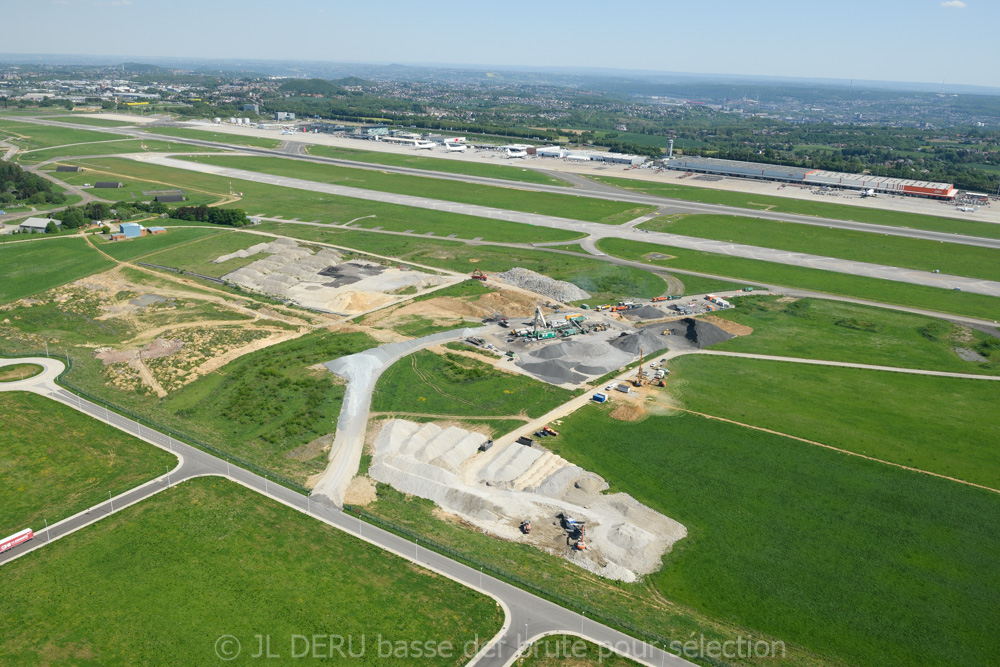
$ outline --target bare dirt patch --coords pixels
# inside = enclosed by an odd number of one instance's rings
[[[374,481],[370,478],[366,476],[356,476],[350,483],[345,493],[344,503],[359,506],[366,506],[373,503],[377,500],[376,486]]]
[[[300,461],[309,461],[325,453],[329,452],[336,434],[330,433],[319,437],[286,453],[285,457]]]
[[[645,410],[639,405],[632,403],[624,403],[616,406],[609,414],[610,418],[622,421],[640,421],[646,414]]]
[[[782,296],[775,301],[775,303],[794,303],[800,299],[796,297],[786,296]]]
[[[700,318],[735,336],[745,336],[753,333],[753,328],[745,325],[712,315],[707,315]]]

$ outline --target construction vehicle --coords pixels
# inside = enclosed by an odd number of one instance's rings
[[[537,332],[534,335],[535,339],[538,340],[549,339],[557,337],[557,332],[553,330]]]
[[[585,542],[581,539],[576,542],[574,546],[575,551],[576,550],[583,551],[587,549]]]
[[[597,323],[593,325],[592,330],[595,331],[605,331],[609,328],[606,324],[602,323]]]
[[[667,329],[663,331],[661,335],[665,336],[672,335],[672,334],[671,330]]]
[[[497,321],[500,326],[504,328],[509,328],[510,324],[507,318],[503,316],[501,316]]]
[[[661,297],[655,297],[651,299],[651,302],[658,302],[667,300],[668,297],[664,296],[659,296]]]
[[[683,298],[683,295],[671,295],[667,297],[667,300],[677,300]]]
[[[479,280],[484,282],[487,281],[487,276],[483,271],[476,269],[470,276],[472,279]]]
[[[546,433],[546,435],[554,436],[558,436],[559,432],[551,428],[547,425],[545,425],[542,429],[542,431]]]
[[[643,350],[644,349],[640,348],[639,360],[638,369],[637,375],[633,378],[632,382],[633,386],[638,387],[642,387],[644,379],[643,381],[644,374],[642,366],[643,356]]]
[[[531,525],[530,521],[522,521],[519,528],[522,533],[526,535],[531,533]]]
[[[582,321],[586,319],[582,314],[576,313],[578,314],[569,314],[564,317],[568,321]]]
[[[654,386],[659,387],[665,387],[666,385],[665,381],[661,378],[654,381]]]

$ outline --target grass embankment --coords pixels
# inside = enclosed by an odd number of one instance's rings
[[[470,183],[411,175],[314,163],[282,158],[236,156],[186,157],[190,161],[318,182],[460,203],[470,204],[606,224],[620,224],[652,212],[656,207],[600,199]]]
[[[270,149],[276,149],[281,142],[275,139],[257,137],[231,133],[220,133],[209,131],[185,128],[167,127],[146,128],[149,134],[161,135],[238,145]]]
[[[235,643],[221,645],[218,640],[227,634],[241,643],[243,662],[257,653],[257,636],[268,634],[272,653],[294,664],[296,655],[337,657],[336,637],[353,638],[354,655],[360,653],[364,636],[364,664],[381,664],[394,658],[380,658],[378,640],[396,642],[450,642],[457,647],[451,658],[422,656],[401,662],[440,665],[461,665],[465,642],[486,641],[501,627],[502,615],[493,600],[424,570],[240,486],[217,478],[203,478],[183,483],[4,567],[4,594],[0,609],[6,624],[0,662],[17,665],[42,662],[108,664],[209,664],[234,655]]]
[[[515,243],[527,243],[569,240],[581,237],[579,233],[398,205],[367,201],[289,188],[232,179],[233,189],[244,194],[235,200],[229,196],[231,179],[123,159],[101,158],[79,161],[85,172],[61,174],[67,182],[78,185],[97,180],[120,180],[125,182],[125,188],[103,192],[94,190],[93,194],[116,199],[151,199],[153,195],[142,195],[142,191],[181,188],[190,200],[184,204],[204,204],[226,202],[230,206],[242,208],[252,215],[342,224],[354,221],[355,225],[369,228],[380,227],[386,230],[473,239],[480,237],[488,241]]]
[[[307,148],[310,155],[392,166],[404,167],[487,178],[494,178],[527,183],[560,186],[569,186],[566,181],[552,177],[534,170],[512,165],[485,164],[453,159],[434,158],[415,155],[352,149],[310,144]]]
[[[87,245],[85,240],[80,237],[54,240],[49,239],[27,242],[8,242],[0,245],[0,263],[3,267],[3,278],[0,282],[0,303],[6,303],[50,289],[58,285],[110,268],[112,263]]]
[[[995,418],[994,407],[1000,403],[1000,381],[962,379],[749,359],[732,359],[702,356],[681,358],[671,362],[672,376],[667,386],[680,405],[687,409],[785,433],[857,453],[1000,489],[1000,461],[996,457],[1000,434],[1000,423]]]
[[[716,312],[715,316],[752,327],[752,335],[739,337],[714,346],[712,350],[729,351],[964,373],[1000,374],[1000,340],[988,334],[946,321],[904,312],[829,300],[805,298],[789,302],[778,297],[749,295],[733,299],[735,308]],[[955,351],[955,347],[972,349],[986,358],[985,362],[963,361]]]
[[[596,181],[622,188],[670,198],[776,212],[800,214],[833,219],[928,230],[991,238],[1000,238],[1000,228],[995,224],[858,206],[801,200],[777,196],[727,191],[668,183],[654,183],[622,178],[592,177]]]
[[[372,400],[372,410],[380,412],[407,412],[462,416],[523,416],[537,418],[573,397],[576,393],[517,374],[500,372],[490,365],[469,357],[448,352],[442,356],[424,349],[397,362],[382,374],[376,386]]]
[[[57,402],[26,392],[2,392],[0,396],[0,411],[3,415],[3,427],[0,432],[0,532],[4,537],[28,526],[40,533],[46,520],[49,525],[108,499],[108,493],[116,495],[167,472],[175,467],[177,460],[175,456]]]
[[[41,373],[44,369],[40,365],[29,363],[21,363],[0,367],[0,382],[10,382],[19,381],[33,377]]]
[[[264,223],[257,229],[291,237],[340,245],[438,268],[466,272],[478,269],[491,273],[503,272],[515,267],[523,267],[559,280],[571,282],[590,293],[593,304],[623,297],[649,298],[666,293],[668,285],[660,276],[637,268],[618,266],[600,260],[524,248],[489,246],[475,246],[439,239],[416,239],[354,231],[336,230],[277,223]]]
[[[597,243],[599,249],[614,256],[670,268],[684,269],[729,277],[740,280],[797,288],[872,301],[995,320],[1000,309],[1000,300],[989,296],[840,273],[810,268],[728,256],[649,243],[607,238]],[[665,259],[650,259],[646,256],[654,253],[672,256]]]
[[[840,229],[735,216],[713,215],[684,215],[676,217],[661,217],[639,225],[643,229],[700,238],[710,239],[864,262],[929,271],[938,270],[946,274],[1000,280],[1000,251],[995,249]]]
[[[559,453],[587,469],[600,472],[617,491],[623,491],[686,525],[690,534],[665,559],[665,568],[652,578],[659,592],[671,601],[743,627],[742,635],[766,633],[813,651],[809,663],[827,657],[858,665],[913,664],[982,664],[1000,651],[994,620],[1000,596],[998,532],[1000,528],[1000,497],[995,493],[845,455],[767,433],[689,415],[648,418],[637,423],[609,420],[605,409],[589,406],[565,420],[556,447]],[[768,392],[783,387],[781,375],[773,375]],[[734,397],[721,384],[712,384],[709,391]],[[739,401],[755,396],[756,386],[740,391]]]

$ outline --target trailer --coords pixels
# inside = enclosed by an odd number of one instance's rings
[[[31,540],[34,536],[32,529],[27,528],[0,540],[0,553],[17,546],[23,543]]]
[[[605,403],[608,399],[607,395],[603,393],[595,393],[592,398],[592,400],[598,403]]]

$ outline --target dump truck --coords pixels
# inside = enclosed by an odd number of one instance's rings
[[[655,297],[650,300],[652,302],[657,302],[664,301],[668,299],[669,298],[665,296],[661,296],[659,297]]]

